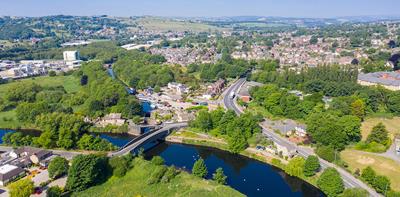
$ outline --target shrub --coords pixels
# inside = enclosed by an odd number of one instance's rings
[[[57,178],[62,176],[66,174],[67,174],[69,167],[68,161],[64,158],[59,156],[50,161],[48,168],[49,177],[52,178]]]
[[[153,163],[155,165],[163,165],[164,163],[164,159],[162,157],[158,156],[154,156],[151,161],[151,163]]]
[[[147,181],[147,185],[148,183],[149,185],[159,183],[166,172],[167,171],[167,167],[163,166],[161,166],[158,168],[152,173]]]
[[[336,150],[335,151],[332,147],[326,146],[318,146],[316,150],[316,154],[323,159],[329,162],[332,162],[340,160],[339,154],[338,154]]]
[[[203,159],[201,158],[199,159],[195,162],[193,167],[192,170],[192,174],[198,177],[202,178],[206,177],[206,176],[208,173],[208,171]]]
[[[376,177],[372,184],[375,190],[380,193],[385,193],[385,192],[390,190],[391,186],[389,185],[391,184],[389,179],[385,176],[379,176],[381,175],[377,176]]]
[[[170,167],[168,167],[168,168],[161,180],[162,183],[166,183],[171,181],[175,176],[179,174],[179,171],[174,168],[176,167],[172,166]]]
[[[362,179],[366,181],[367,183],[372,184],[376,176],[376,174],[374,170],[369,166],[367,167],[362,170],[362,174],[361,175]]]

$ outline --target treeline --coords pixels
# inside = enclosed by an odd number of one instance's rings
[[[261,132],[261,129],[258,124],[262,118],[254,116],[249,113],[247,113],[237,116],[233,110],[225,111],[221,108],[210,112],[206,110],[200,111],[197,116],[194,120],[190,122],[190,127],[200,129],[201,131],[209,133],[215,136],[220,136],[226,138],[228,142],[228,148],[230,152],[234,153],[238,153],[244,150],[248,147],[248,141],[253,135]]]
[[[81,87],[79,91],[74,93],[67,93],[63,87],[56,87],[50,88],[42,87],[34,83],[28,83],[23,86],[16,84],[9,88],[2,103],[2,110],[12,110],[15,106],[17,119],[25,126],[39,129],[43,131],[39,137],[30,137],[24,136],[19,133],[8,134],[4,139],[5,143],[15,146],[27,145],[38,146],[48,148],[54,148],[58,147],[67,149],[76,148],[91,150],[112,150],[116,148],[106,141],[99,138],[88,135],[90,125],[83,122],[83,117],[87,116],[95,118],[110,113],[120,113],[126,118],[131,118],[141,114],[141,107],[138,101],[133,97],[129,96],[122,84],[108,76],[101,62],[92,62],[84,65],[75,75],[86,79],[81,81]]]

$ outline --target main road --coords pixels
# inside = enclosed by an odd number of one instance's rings
[[[322,168],[332,167],[336,169],[341,175],[343,180],[346,187],[351,188],[357,187],[362,188],[369,192],[370,196],[381,196],[381,195],[364,183],[356,178],[351,174],[343,169],[337,166],[322,159],[320,159],[320,163]],[[309,149],[295,144],[291,142],[286,138],[281,136],[270,129],[261,124],[260,125],[264,133],[268,136],[276,143],[287,148],[289,150],[296,150],[299,155],[303,157],[307,157],[310,155],[314,155],[313,151]],[[233,98],[229,95],[232,95],[232,91],[236,95],[242,86],[246,82],[246,78],[240,78],[233,84],[229,87],[227,89],[223,94],[223,105],[228,109],[234,110],[236,114],[240,115],[243,111],[237,104],[235,100],[236,96]]]

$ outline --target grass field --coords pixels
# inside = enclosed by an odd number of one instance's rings
[[[19,80],[14,81],[9,83],[0,85],[0,97],[5,97],[7,91],[11,88],[16,84],[23,86],[25,84],[33,82],[44,87],[50,87],[63,86],[68,93],[77,92],[80,88],[80,84],[79,79],[71,75],[67,76],[56,76],[54,77],[44,76]],[[0,128],[10,128],[14,129],[22,126],[20,122],[16,119],[15,109],[10,111],[6,111],[0,112]]]
[[[11,111],[0,112],[0,128],[6,128],[15,129],[22,126],[20,122],[17,120],[15,110],[11,110]]]
[[[87,197],[108,197],[106,196],[115,197],[132,197],[136,196],[155,197],[162,197],[175,196],[190,197],[225,196],[227,197],[244,196],[232,188],[209,181],[195,177],[185,172],[182,172],[168,183],[158,183],[150,185],[146,183],[152,172],[154,172],[156,168],[160,168],[160,166],[156,166],[147,161],[139,159],[135,159],[134,164],[134,168],[127,173],[124,177],[120,178],[113,177],[103,184],[88,189],[88,190],[78,193],[73,194],[72,196]]]
[[[392,118],[369,118],[365,120],[362,124],[361,130],[362,134],[362,139],[365,140],[371,131],[374,126],[381,122],[385,125],[387,130],[388,130],[391,135],[392,139],[396,134],[400,134],[400,117],[394,117]]]
[[[400,164],[390,159],[370,153],[363,152],[352,150],[345,150],[341,152],[341,158],[348,164],[349,168],[354,173],[356,169],[360,169],[360,171],[366,167],[370,166],[378,173],[376,174],[387,176],[391,181],[391,185],[393,190],[400,191]]]
[[[2,98],[11,86],[12,88],[14,84],[24,85],[24,84],[33,82],[44,87],[49,87],[64,86],[65,90],[69,93],[78,91],[80,87],[79,80],[79,79],[71,75],[67,76],[57,76],[53,77],[45,76],[30,78],[19,80],[14,81],[9,83],[0,85],[0,96],[2,96]]]
[[[206,24],[183,21],[170,20],[168,19],[163,19],[155,17],[144,17],[146,18],[141,18],[137,20],[137,23],[141,26],[148,30],[161,31],[186,31],[201,32],[216,31],[220,31],[224,30],[224,29],[209,25]]]

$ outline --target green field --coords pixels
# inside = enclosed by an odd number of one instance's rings
[[[216,182],[206,180],[195,177],[185,172],[182,172],[168,183],[158,183],[150,185],[146,183],[152,172],[154,172],[156,168],[161,168],[161,166],[156,166],[148,161],[136,158],[134,161],[134,167],[122,178],[111,177],[108,181],[100,185],[88,189],[83,192],[75,193],[71,196],[88,197],[108,197],[106,196],[115,197],[133,197],[137,196],[154,197],[183,196],[181,197],[212,197],[216,196],[227,197],[244,196],[235,190],[229,187],[217,184]]]
[[[341,157],[348,165],[351,172],[355,172],[356,169],[359,169],[360,171],[368,166],[370,166],[375,170],[378,175],[383,175],[388,177],[391,181],[391,186],[393,190],[400,191],[400,164],[390,159],[370,153],[366,153],[354,150],[347,149],[341,152]]]
[[[76,92],[79,91],[80,87],[79,79],[71,75],[67,76],[57,76],[53,77],[45,76],[18,80],[5,84],[0,85],[0,98],[4,98],[7,92],[16,84],[23,86],[25,84],[33,82],[41,86],[46,87],[50,87],[63,86],[68,93]],[[15,109],[10,111],[4,111],[0,112],[0,128],[12,128],[14,129],[22,126],[20,122],[16,119]]]
[[[4,97],[6,93],[9,89],[11,86],[12,88],[14,84],[18,84],[22,86],[27,83],[32,83],[32,82],[44,87],[50,87],[63,86],[68,93],[75,92],[79,91],[80,87],[79,79],[73,76],[73,75],[70,75],[66,76],[57,76],[53,77],[45,76],[29,78],[18,80],[5,84],[0,85],[0,97]]]
[[[385,125],[392,139],[393,139],[395,135],[399,135],[400,133],[400,126],[399,128],[400,122],[400,117],[395,117],[391,118],[369,118],[365,120],[362,124],[361,130],[362,132],[362,139],[365,140],[366,140],[373,127],[380,123],[381,122]]]
[[[179,21],[175,20],[165,19],[153,17],[144,17],[146,18],[141,18],[137,20],[137,23],[141,26],[148,30],[161,31],[188,31],[199,32],[218,31],[222,31],[225,29],[201,23],[184,21]]]

